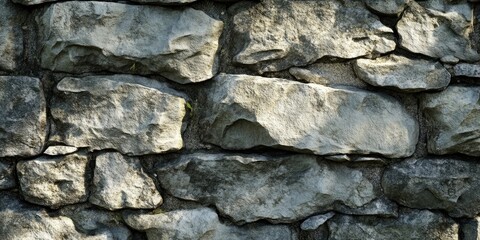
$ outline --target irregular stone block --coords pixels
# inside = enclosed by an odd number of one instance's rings
[[[207,112],[203,122],[207,128],[204,137],[205,141],[218,145],[223,148],[236,150],[264,146],[272,147],[302,152],[309,152],[321,155],[344,154],[379,154],[389,157],[396,158],[410,156],[414,152],[418,137],[418,126],[416,120],[410,116],[399,102],[392,98],[376,93],[358,90],[344,89],[336,89],[314,84],[304,84],[281,79],[259,77],[244,75],[227,75],[223,74],[216,77],[213,85],[208,91]]]
[[[64,205],[72,204],[86,201],[88,197],[88,192],[87,187],[88,181],[87,176],[89,159],[86,155],[78,154],[71,154],[71,155],[56,157],[40,157],[36,159],[27,161],[20,161],[17,165],[17,172],[22,193],[26,200],[36,204],[57,208]]]
[[[388,87],[401,91],[412,92],[417,92],[429,90],[442,89],[448,86],[450,82],[451,75],[441,63],[426,60],[412,59],[397,55],[390,55],[385,57],[381,57],[374,60],[366,59],[357,59],[354,64],[354,69],[358,77],[373,86]]]
[[[382,196],[360,207],[355,208],[351,208],[340,204],[335,206],[335,210],[338,212],[351,215],[372,215],[386,217],[398,217],[398,207],[396,203],[390,200],[384,196]]]
[[[233,39],[237,42],[239,51],[234,58],[234,62],[247,65],[260,72],[270,72],[283,70],[293,66],[303,66],[313,62],[325,56],[329,56],[341,58],[352,58],[375,55],[393,51],[396,47],[392,30],[381,23],[377,17],[368,11],[360,1],[343,1],[337,0],[315,1],[294,1],[268,0],[254,5],[249,8],[239,12],[233,17],[234,27]]]
[[[475,217],[477,218],[467,220],[467,221],[461,224],[460,230],[463,237],[462,240],[479,240],[480,238],[480,219],[479,217]]]
[[[375,171],[368,173],[359,168],[353,168],[333,162],[317,160],[314,155],[302,155],[271,157],[254,155],[210,154],[195,154],[183,155],[174,162],[157,166],[156,171],[160,184],[174,196],[182,199],[199,201],[205,204],[214,204],[221,212],[237,222],[251,222],[264,219],[274,222],[293,222],[304,218],[320,211],[326,211],[334,209],[334,204],[342,204],[353,208],[362,206],[370,202],[379,196],[380,190],[376,182],[380,177]]]
[[[41,66],[49,70],[76,73],[106,71],[124,73],[149,74],[159,74],[171,80],[181,83],[187,83],[203,81],[209,79],[217,73],[216,54],[218,47],[218,41],[223,28],[223,23],[212,18],[200,11],[189,8],[176,10],[155,6],[140,6],[106,2],[89,2],[76,1],[53,4],[35,17],[39,26],[40,43],[43,47],[41,53]]]
[[[480,165],[472,162],[450,159],[414,159],[391,165],[385,172],[382,181],[382,185],[385,192],[386,196],[400,204],[413,208],[432,209],[442,209],[448,212],[448,214],[454,217],[474,217],[480,213],[480,207],[478,203],[480,200]]]
[[[27,17],[27,12],[21,8],[12,3],[8,0],[0,0],[0,21],[1,25],[0,30],[0,39],[2,39],[0,42],[0,55],[2,56],[0,59],[0,69],[2,70],[13,71],[18,69],[23,53],[23,35],[22,26],[24,22]]]
[[[356,217],[345,215],[337,215],[328,222],[330,233],[329,240],[360,239],[415,239],[436,240],[440,239],[445,240],[458,240],[458,225],[453,220],[446,217],[439,213],[434,213],[427,210],[406,210],[397,218],[360,217]]]
[[[150,214],[128,213],[124,216],[125,221],[130,227],[142,231],[146,231],[148,240],[175,239],[181,240],[200,239],[206,239],[219,240],[228,239],[234,240],[249,239],[282,240],[293,240],[298,238],[295,232],[285,225],[248,224],[240,227],[233,225],[227,225],[220,222],[216,212],[208,208],[197,208],[199,209],[179,210],[156,214]]]
[[[361,88],[369,86],[365,82],[361,80],[356,76],[352,66],[350,62],[343,62],[341,63],[315,63],[302,68],[297,67],[293,67],[289,69],[289,73],[295,77],[298,80],[309,83],[314,83],[333,87],[338,86],[353,86]]]
[[[432,4],[427,4],[426,9],[414,1],[411,1],[408,7],[397,24],[397,29],[400,36],[400,46],[412,52],[423,54],[435,58],[441,58],[450,55],[465,61],[476,61],[480,60],[480,56],[473,48],[468,36],[472,30],[472,21],[466,19],[462,12],[450,11],[438,11],[439,7],[432,6]]]
[[[397,15],[401,14],[407,5],[410,1],[411,0],[394,0],[389,1],[369,0],[365,0],[365,4],[370,8],[377,12],[378,12],[389,15]]]
[[[129,1],[140,3],[150,4],[169,5],[175,5],[186,4],[197,1],[195,0],[131,0]],[[41,4],[49,2],[56,2],[60,0],[12,0],[13,2],[25,5],[34,5]]]
[[[463,76],[476,78],[480,78],[480,65],[476,64],[472,64],[462,63],[460,64],[456,64],[454,68],[454,75],[457,76]]]
[[[65,155],[78,151],[78,148],[70,146],[67,146],[58,145],[54,146],[50,146],[42,153],[44,154],[52,156]]]
[[[144,78],[126,75],[116,75],[112,76],[93,76],[81,78],[64,78],[57,86],[57,91],[51,105],[51,112],[54,124],[50,140],[77,147],[87,147],[91,150],[114,149],[129,155],[138,155],[158,153],[181,149],[183,145],[181,133],[182,123],[185,113],[185,100],[177,96],[181,94],[166,86],[154,82],[150,85],[140,85],[135,82],[144,83],[155,81]]]
[[[47,133],[46,104],[40,79],[28,77],[8,76],[0,76],[0,110],[0,140],[0,157],[19,156],[32,156],[40,154],[42,152]]]
[[[157,208],[162,202],[162,198],[153,181],[143,170],[140,159],[131,157],[125,157],[119,153],[106,153],[99,155],[96,159],[96,164],[94,172],[93,185],[93,189],[89,201],[94,204],[108,209],[113,210],[124,208]]]
[[[480,87],[450,86],[444,91],[437,93],[426,94],[422,99],[421,107],[426,118],[429,130],[428,133],[428,152],[435,154],[440,154],[461,153],[473,156],[480,156]]]
[[[302,223],[300,227],[302,230],[307,231],[315,230],[322,225],[327,221],[334,216],[335,216],[335,212],[327,212],[327,213],[319,215],[316,215],[309,218],[302,222]]]
[[[0,159],[0,190],[5,189],[11,188],[15,187],[16,183],[16,179],[14,174],[15,170],[15,161],[3,160]]]

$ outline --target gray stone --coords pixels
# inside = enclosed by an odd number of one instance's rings
[[[471,4],[469,4],[467,0],[428,0],[424,1],[418,1],[419,4],[428,9],[433,10],[452,15],[459,15],[463,17],[466,21],[470,21],[474,19],[473,13],[473,9]]]
[[[17,172],[22,193],[26,200],[36,204],[57,208],[64,205],[77,203],[86,201],[88,197],[87,184],[88,179],[86,178],[89,160],[87,156],[82,154],[71,154],[71,155],[55,157],[40,157],[33,160],[23,161],[18,162],[17,167]]]
[[[480,238],[480,219],[479,217],[475,217],[477,218],[470,219],[465,222],[462,223],[460,227],[461,235],[462,233],[463,237],[462,240],[479,240]]]
[[[127,224],[133,228],[142,231],[146,231],[147,237],[150,240],[176,239],[180,240],[201,239],[223,240],[224,239],[234,240],[251,239],[274,240],[289,240],[298,239],[295,232],[285,225],[248,224],[240,227],[232,225],[227,225],[220,222],[216,212],[208,208],[197,208],[199,209],[179,210],[155,214],[143,214],[133,213],[125,214],[124,218]]]
[[[427,121],[428,127],[428,152],[435,154],[440,154],[461,153],[473,156],[480,156],[480,132],[477,130],[480,129],[480,87],[450,86],[444,91],[437,93],[426,94],[423,98],[421,106]]]
[[[254,5],[236,14],[233,19],[234,25],[234,32],[233,36],[239,50],[234,58],[234,62],[247,65],[261,73],[283,70],[293,66],[304,66],[326,56],[342,58],[354,58],[362,56],[372,56],[389,52],[394,50],[396,46],[392,30],[381,23],[378,18],[368,11],[361,1],[344,1],[336,0],[314,1],[300,1],[268,0]]]
[[[371,168],[369,173],[366,169],[354,168],[333,162],[318,160],[314,155],[301,155],[270,157],[254,155],[208,154],[198,153],[197,154],[183,155],[175,161],[167,164],[161,164],[155,168],[161,186],[174,196],[182,199],[199,201],[205,204],[214,204],[220,212],[228,216],[236,222],[251,222],[264,219],[274,222],[291,222],[299,220],[320,211],[334,210],[334,204],[342,204],[353,208],[363,206],[378,197],[380,190],[376,182],[380,177],[377,168]]]
[[[0,159],[0,190],[11,188],[15,187],[16,183],[16,179],[14,174],[15,170],[15,162],[13,161]]]
[[[396,203],[383,196],[382,196],[360,207],[356,208],[350,208],[346,206],[339,204],[335,206],[335,210],[338,212],[351,215],[372,215],[386,217],[398,217],[398,207]]]
[[[0,69],[2,70],[13,71],[18,69],[20,64],[20,60],[23,54],[24,38],[23,34],[22,27],[27,16],[27,12],[23,9],[13,4],[8,0],[0,0],[0,21],[1,25],[0,32],[0,56],[1,54],[0,62]]]
[[[93,204],[112,210],[124,208],[138,208],[145,209],[158,207],[162,202],[162,198],[159,193],[153,180],[143,170],[140,160],[134,157],[126,157],[118,153],[106,153],[99,155],[96,159],[96,164],[94,172],[93,185],[93,189],[89,201]]]
[[[454,75],[457,76],[463,76],[476,78],[480,78],[480,65],[476,64],[472,64],[462,63],[460,64],[456,64],[454,68]]]
[[[204,137],[205,141],[218,145],[225,149],[239,150],[262,146],[272,147],[296,151],[313,153],[321,155],[342,154],[379,154],[389,157],[396,158],[409,156],[414,152],[418,137],[418,127],[417,123],[397,100],[384,95],[360,90],[336,89],[314,84],[304,84],[276,78],[267,78],[244,75],[229,75],[221,74],[215,78],[213,86],[209,89],[205,116],[202,123],[207,127]]]
[[[107,238],[113,240],[128,240],[132,239],[132,234],[128,227],[121,221],[122,217],[120,213],[116,212],[112,212],[105,210],[101,210],[92,206],[88,204],[83,204],[79,205],[73,205],[67,206],[61,209],[59,213],[63,216],[66,216],[72,219],[76,227],[82,231],[97,234],[103,234],[108,236],[112,236],[112,238]]]
[[[365,0],[365,4],[370,8],[377,12],[378,12],[389,15],[397,15],[401,14],[407,5],[410,1],[411,0],[386,0],[388,1],[382,0]]]
[[[212,18],[201,11],[188,8],[175,10],[156,6],[139,6],[108,2],[88,2],[75,1],[54,4],[42,11],[36,18],[39,28],[40,42],[43,47],[41,53],[41,67],[55,71],[78,73],[104,71],[141,74],[159,74],[171,80],[181,83],[187,83],[203,81],[209,79],[217,73],[216,54],[218,47],[218,41],[223,28],[223,23]]]
[[[440,60],[441,62],[449,64],[455,64],[459,62],[459,59],[453,56],[449,55],[445,56],[443,56]]]
[[[356,76],[350,62],[345,63],[315,63],[310,65],[303,68],[293,67],[289,69],[289,73],[295,77],[298,80],[309,83],[314,83],[333,87],[338,86],[352,86],[362,88],[369,86]]]
[[[0,195],[0,239],[5,240],[16,240],[20,239],[24,240],[55,239],[73,239],[100,240],[113,239],[113,237],[106,232],[99,234],[85,234],[77,231],[74,223],[70,218],[63,216],[50,216],[44,209],[24,203],[17,196],[3,191]]]
[[[40,80],[36,78],[12,76],[0,76],[0,157],[19,156],[32,156],[40,154],[42,152],[47,133],[46,103]]]
[[[441,63],[426,60],[416,59],[412,59],[397,55],[391,55],[373,60],[367,59],[359,59],[355,61],[354,69],[358,77],[373,86],[388,87],[401,91],[410,92],[418,92],[428,90],[443,89],[450,83],[451,75]]]
[[[397,218],[360,217],[356,217],[345,215],[337,215],[328,222],[330,233],[329,240],[362,239],[380,240],[389,239],[411,239],[434,240],[442,239],[443,240],[458,240],[458,225],[453,220],[446,217],[439,213],[434,213],[427,210],[406,210]]]
[[[472,22],[465,18],[463,14],[453,11],[449,11],[445,12],[436,10],[433,8],[425,8],[421,6],[412,0],[397,24],[397,29],[400,36],[400,46],[412,52],[422,54],[436,58],[441,58],[447,56],[454,56],[459,59],[466,61],[476,61],[480,60],[480,56],[473,48],[468,36],[473,29]]]
[[[175,5],[186,4],[197,1],[195,0],[131,0],[129,1],[140,3],[152,4],[167,5]],[[60,0],[12,0],[13,2],[29,6],[30,5],[36,5],[51,2],[56,2]],[[122,2],[118,0],[117,0],[118,2]],[[112,0],[115,1],[117,1],[116,0]]]
[[[480,200],[480,165],[470,162],[452,159],[412,159],[397,164],[391,165],[385,172],[382,181],[383,188],[387,197],[403,205],[413,208],[436,209],[442,209],[448,212],[448,214],[454,217],[474,217],[480,213],[480,207],[478,203]]]
[[[52,156],[65,155],[73,153],[77,151],[78,149],[78,148],[70,146],[54,145],[56,146],[49,146],[43,153],[43,154]]]
[[[315,230],[322,225],[328,220],[334,216],[335,216],[335,212],[327,212],[327,213],[310,217],[304,221],[302,223],[300,226],[301,229],[306,231]]]
[[[57,91],[51,105],[51,112],[53,119],[53,128],[50,140],[77,147],[87,147],[91,150],[114,149],[129,155],[139,155],[165,152],[182,149],[183,143],[181,133],[183,120],[185,113],[185,100],[173,94],[174,90],[166,87],[164,89],[136,84],[132,79],[138,78],[147,81],[143,78],[134,76],[116,75],[112,76],[93,76],[81,78],[64,78],[57,86]]]

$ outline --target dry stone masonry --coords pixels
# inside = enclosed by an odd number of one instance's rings
[[[76,239],[99,240],[225,240],[348,240],[373,239],[480,240],[480,36],[480,1],[468,0],[146,0],[106,1],[60,0],[0,0],[0,240]]]

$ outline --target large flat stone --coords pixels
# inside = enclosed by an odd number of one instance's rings
[[[410,116],[398,101],[388,96],[366,91],[351,89],[336,89],[314,84],[304,84],[281,79],[267,78],[244,75],[229,75],[221,74],[215,78],[213,86],[208,89],[208,97],[203,122],[207,128],[204,137],[205,141],[218,145],[223,148],[236,150],[264,146],[286,149],[301,152],[309,152],[321,155],[344,154],[379,154],[393,158],[410,156],[414,152],[418,136],[418,126],[416,120]]]
[[[435,154],[440,154],[461,153],[473,156],[480,156],[480,87],[450,86],[444,91],[437,93],[426,94],[423,98],[421,107],[426,118],[429,130],[428,133],[428,152]]]
[[[410,2],[408,7],[397,24],[397,29],[400,36],[400,46],[412,52],[422,54],[439,59],[448,56],[452,56],[465,61],[476,61],[480,60],[480,55],[472,48],[472,44],[469,39],[469,35],[472,31],[473,27],[473,21],[465,16],[463,8],[449,8],[447,2],[442,0],[440,1],[427,1],[424,8],[414,1]]]
[[[42,85],[39,79],[28,77],[0,76],[0,157],[19,156],[32,156],[40,154],[42,152],[47,133],[46,101],[43,92]]]
[[[428,211],[429,210],[406,210],[397,218],[360,217],[336,214],[328,223],[330,233],[329,240],[360,239],[382,240],[389,239],[415,239],[436,240],[440,239],[445,240],[458,240],[459,225],[451,219],[447,218],[441,214]]]
[[[220,212],[228,216],[236,222],[251,222],[264,219],[274,222],[291,222],[299,220],[318,212],[335,209],[335,205],[340,204],[353,208],[363,206],[378,197],[381,191],[376,183],[380,180],[379,169],[375,168],[368,169],[355,168],[328,161],[320,160],[312,155],[301,155],[270,157],[254,155],[210,154],[196,153],[198,154],[183,155],[178,159],[169,163],[160,163],[156,168],[157,176],[162,187],[176,197],[188,200],[200,201],[205,204],[214,204]]]
[[[233,225],[228,225],[221,223],[215,211],[208,208],[196,208],[198,209],[179,210],[162,213],[154,214],[129,213],[124,216],[125,222],[131,227],[141,231],[145,231],[149,240],[177,239],[179,240],[202,239],[222,240],[225,239],[234,240],[251,239],[274,240],[293,240],[298,238],[295,232],[285,225],[250,224],[240,227]]]
[[[106,71],[125,73],[148,74],[159,74],[171,80],[181,83],[199,82],[209,79],[216,73],[216,54],[218,47],[218,41],[223,28],[223,23],[212,18],[201,11],[188,8],[174,10],[156,6],[140,6],[106,2],[89,2],[76,1],[53,4],[36,16],[39,27],[40,42],[42,46],[41,56],[41,66],[49,70],[76,73]]]
[[[145,78],[126,75],[116,75],[112,76],[94,76],[82,78],[64,78],[57,86],[57,91],[51,105],[51,112],[54,124],[50,140],[76,147],[87,147],[91,150],[114,149],[129,155],[139,155],[157,153],[181,149],[183,145],[181,133],[182,123],[185,113],[185,99],[178,97],[179,93],[157,82]],[[136,82],[143,84],[151,82],[151,86],[137,84]]]
[[[88,182],[87,176],[89,160],[87,156],[82,154],[71,154],[66,156],[54,157],[45,156],[37,158],[33,160],[23,161],[18,162],[17,167],[17,172],[22,193],[26,200],[36,204],[57,208],[64,205],[73,204],[86,201],[88,196],[88,192],[87,188]]]
[[[283,70],[293,66],[302,66],[313,62],[325,56],[329,56],[341,58],[354,58],[362,56],[370,56],[393,51],[396,45],[394,39],[393,30],[383,25],[378,18],[367,10],[361,1],[344,1],[336,0],[314,1],[299,1],[267,0],[240,11],[233,17],[234,27],[234,41],[238,43],[239,52],[234,56],[234,61],[241,64],[248,65],[259,72],[269,72]]]
[[[429,209],[441,209],[446,211],[450,215],[454,217],[474,217],[480,213],[480,207],[478,203],[480,200],[480,165],[476,163],[453,159],[414,159],[391,165],[385,172],[382,181],[382,185],[386,195],[391,199],[401,204],[412,208]]]
[[[0,3],[0,55],[2,56],[0,59],[0,70],[14,71],[18,69],[20,64],[23,53],[24,42],[24,38],[23,34],[22,27],[27,17],[27,11],[16,5],[12,3],[8,0],[1,0]]]

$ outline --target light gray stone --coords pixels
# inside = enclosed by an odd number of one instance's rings
[[[78,148],[70,146],[56,145],[54,146],[50,146],[42,153],[44,154],[52,156],[65,155],[73,153],[77,151],[78,149]]]
[[[180,240],[201,239],[223,240],[224,239],[234,240],[251,239],[274,240],[289,240],[298,239],[296,233],[287,226],[283,225],[250,224],[239,227],[232,225],[227,225],[220,222],[216,212],[208,208],[197,208],[199,209],[179,210],[155,214],[143,214],[133,213],[125,214],[124,218],[127,224],[133,228],[142,231],[146,231],[147,237],[150,240],[176,239]]]
[[[77,231],[74,223],[70,218],[63,216],[50,216],[45,210],[35,206],[27,204],[21,201],[18,196],[3,191],[0,195],[0,239],[5,240],[16,240],[20,239],[24,240],[71,239],[102,240],[113,239],[113,236],[108,234],[108,232],[104,232],[100,234],[86,234]]]
[[[14,174],[15,170],[15,162],[10,160],[4,160],[0,159],[0,190],[11,188],[15,187],[16,183],[16,179]]]
[[[116,75],[112,76],[93,76],[81,78],[64,78],[57,86],[57,91],[51,105],[51,112],[54,123],[50,140],[77,147],[87,147],[91,150],[114,149],[128,155],[138,155],[160,153],[181,149],[183,145],[181,133],[183,121],[185,114],[185,99],[174,95],[174,89],[145,86],[137,84],[132,80],[138,78],[147,82],[147,79],[135,76]],[[129,82],[124,78],[130,78]]]
[[[148,4],[169,5],[177,5],[186,4],[197,1],[195,0],[131,0],[130,1],[144,4]],[[35,5],[52,2],[56,2],[60,0],[12,0],[13,2],[29,6],[31,5]],[[123,1],[117,0],[113,0],[114,2],[116,1],[121,2]]]
[[[208,91],[208,97],[205,116],[202,123],[208,128],[203,137],[205,141],[218,145],[225,149],[239,150],[262,146],[272,147],[302,152],[314,153],[320,155],[343,154],[378,154],[394,158],[410,156],[414,152],[418,137],[418,127],[417,123],[397,100],[384,95],[360,90],[336,89],[314,84],[306,84],[275,78],[267,78],[244,75],[231,75],[221,74],[215,78],[214,84]]]
[[[463,76],[476,78],[480,78],[480,65],[476,64],[472,64],[462,63],[460,64],[456,64],[454,67],[454,75],[457,76]]]
[[[351,215],[372,215],[386,217],[398,217],[398,207],[396,203],[383,196],[382,196],[360,207],[356,208],[352,208],[339,204],[335,206],[335,210],[338,212]]]
[[[365,0],[365,4],[370,8],[377,12],[378,12],[389,15],[397,15],[401,14],[407,5],[410,1],[411,0],[386,0],[388,1],[382,0]]]
[[[0,32],[0,56],[1,54],[0,63],[0,70],[14,71],[18,69],[21,61],[20,61],[23,53],[24,39],[22,28],[23,23],[27,17],[27,11],[19,7],[12,3],[8,0],[0,0],[0,25],[1,23]]]
[[[442,92],[426,94],[422,99],[421,108],[426,118],[429,130],[428,133],[428,152],[435,154],[440,154],[461,153],[473,156],[480,156],[480,132],[477,130],[480,129],[480,87],[451,86]]]
[[[461,231],[463,237],[462,240],[479,240],[480,238],[480,217],[475,217],[477,218],[470,219],[465,222],[462,223],[460,227],[460,231]]]
[[[459,59],[453,56],[449,55],[445,56],[443,56],[440,60],[441,62],[449,64],[455,64],[459,62]]]
[[[458,240],[458,225],[453,220],[446,217],[439,213],[434,213],[427,210],[406,210],[397,218],[360,217],[356,217],[345,215],[337,215],[328,221],[330,233],[329,240],[360,239],[382,240],[387,239],[415,239],[436,240],[440,239],[445,240]]]
[[[64,205],[77,203],[86,201],[88,197],[88,192],[87,187],[88,181],[87,176],[89,159],[86,155],[80,154],[71,154],[71,155],[55,157],[40,157],[33,160],[23,161],[18,162],[17,167],[17,172],[22,193],[26,200],[36,204],[57,208]]]
[[[239,50],[234,58],[234,62],[247,65],[261,73],[283,70],[293,66],[301,66],[306,65],[326,56],[342,58],[354,58],[362,56],[371,56],[393,51],[396,45],[394,39],[393,30],[383,25],[378,18],[367,10],[361,1],[344,1],[336,0],[314,1],[301,1],[267,0],[254,5],[236,14],[233,19],[234,25],[234,41],[238,43]]]
[[[334,216],[335,216],[335,212],[327,212],[327,213],[310,217],[304,221],[302,223],[300,226],[301,229],[307,231],[314,230],[321,226],[322,225],[327,221]]]
[[[318,160],[314,155],[300,155],[272,157],[252,155],[212,154],[197,153],[182,156],[174,162],[157,166],[156,171],[160,184],[174,196],[182,199],[199,201],[205,204],[214,204],[220,212],[228,216],[236,222],[243,223],[264,219],[274,222],[291,222],[299,220],[320,211],[334,210],[334,204],[342,204],[353,208],[363,206],[378,197],[380,192],[379,186],[375,184],[380,177],[375,168],[369,169],[375,172],[367,172],[360,168],[353,168],[333,162]]]
[[[477,204],[480,200],[480,166],[476,163],[453,159],[412,159],[397,164],[391,165],[385,172],[382,181],[383,188],[387,197],[399,203],[399,204],[413,208],[430,209],[443,209],[450,215],[454,217],[474,217],[480,213],[480,206]]]
[[[21,156],[32,156],[40,154],[42,152],[47,133],[46,101],[44,96],[41,82],[37,78],[13,76],[0,76],[0,157]]]
[[[159,74],[171,80],[181,83],[187,83],[203,81],[209,79],[216,74],[216,54],[218,47],[218,41],[223,28],[223,23],[210,17],[201,11],[188,8],[175,10],[156,6],[139,6],[108,2],[80,1],[53,4],[35,17],[39,28],[40,42],[43,47],[41,53],[41,66],[49,70],[76,73],[105,71],[124,73],[147,74]]]
[[[374,60],[366,59],[359,59],[355,61],[354,69],[358,77],[373,86],[388,87],[401,91],[410,92],[417,92],[429,90],[443,89],[450,83],[451,75],[441,63],[426,60],[416,59],[412,59],[398,55],[392,55],[378,58]]]
[[[424,1],[418,1],[419,4],[428,9],[433,10],[452,15],[459,15],[468,21],[472,21],[474,17],[473,10],[471,3],[470,5],[467,0],[428,0]]]
[[[472,21],[467,20],[464,15],[458,12],[448,10],[445,12],[436,10],[435,8],[424,8],[414,1],[411,1],[408,7],[397,24],[397,29],[400,36],[400,46],[412,52],[426,55],[435,58],[441,58],[447,56],[452,56],[465,61],[476,61],[480,60],[480,56],[473,48],[468,36],[473,30]]]
[[[94,171],[93,186],[89,201],[93,204],[112,210],[127,208],[135,208],[146,209],[158,207],[162,202],[162,198],[159,193],[153,180],[143,170],[140,160],[134,157],[126,157],[118,153],[105,153],[98,156],[95,161],[96,165]]]
[[[341,63],[315,63],[302,68],[298,67],[293,67],[289,69],[289,73],[295,77],[298,80],[309,83],[314,83],[333,87],[338,86],[338,87],[345,86],[352,86],[362,88],[369,86],[357,77],[350,62],[343,62]]]

